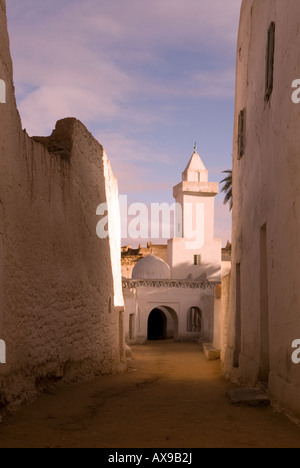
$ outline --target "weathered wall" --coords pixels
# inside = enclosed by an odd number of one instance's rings
[[[219,331],[220,329],[220,341],[218,346],[216,346],[217,349],[221,349],[221,360],[224,361],[224,350],[227,342],[228,336],[228,322],[229,306],[230,284],[231,272],[224,277],[222,279],[221,292],[222,290],[221,301],[220,326]]]
[[[300,416],[300,366],[292,363],[292,341],[300,338],[299,312],[300,292],[300,192],[299,188],[300,166],[299,150],[300,144],[300,106],[292,103],[292,81],[300,77],[300,54],[299,43],[300,5],[298,0],[271,0],[257,1],[244,0],[242,5],[237,54],[237,72],[233,169],[233,266],[232,270],[228,338],[224,353],[225,371],[233,377],[254,385],[268,371],[270,395],[287,409]],[[274,85],[270,101],[265,101],[265,69],[268,31],[271,21],[276,23],[275,46]],[[241,160],[237,160],[238,115],[242,108],[246,108],[246,150]],[[238,341],[236,324],[238,297],[237,278],[240,267],[241,348],[239,354],[239,367],[233,369],[233,357]]]
[[[214,328],[213,345],[215,349],[220,350],[224,350],[224,344],[226,343],[227,331],[228,310],[229,302],[230,284],[230,280],[231,262],[222,262],[222,280],[221,284],[215,286],[214,311]]]
[[[7,364],[0,366],[1,403],[8,403],[34,395],[37,386],[46,379],[63,378],[70,380],[120,370],[124,362],[122,322],[122,297],[120,267],[112,268],[112,255],[116,266],[120,245],[116,234],[103,241],[96,236],[97,215],[95,210],[100,203],[108,202],[109,212],[112,205],[118,212],[117,185],[103,149],[82,124],[74,118],[59,121],[51,137],[32,139],[23,131],[15,103],[11,62],[5,16],[5,2],[1,1],[0,24],[0,78],[5,81],[7,89],[7,103],[0,105],[0,230],[3,246],[0,265],[3,272],[2,299],[0,294],[0,338],[5,340],[7,348]],[[110,214],[110,230],[116,226],[119,216]]]

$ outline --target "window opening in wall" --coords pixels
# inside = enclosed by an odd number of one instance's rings
[[[245,152],[246,140],[246,109],[242,109],[240,113],[238,119],[238,159],[242,158]]]
[[[274,72],[274,68],[275,46],[275,23],[271,22],[268,32],[267,52],[266,55],[266,81],[265,100],[267,101],[269,100],[273,90]]]
[[[187,318],[187,331],[190,332],[201,332],[202,328],[202,315],[201,310],[197,307],[193,307],[189,309],[189,310]]]
[[[201,255],[194,255],[194,265],[197,266],[201,265]]]
[[[129,336],[130,340],[132,340],[134,339],[135,327],[135,314],[130,314],[129,321]]]

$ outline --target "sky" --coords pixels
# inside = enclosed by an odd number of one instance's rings
[[[221,172],[231,168],[232,160],[236,47],[241,0],[84,0],[7,0],[7,10],[17,101],[23,126],[30,135],[49,135],[55,126],[55,121],[65,117],[75,117],[82,121],[106,150],[119,183],[119,193],[128,196],[128,203],[173,203],[173,186],[181,182],[181,175],[193,152],[195,142],[212,182],[219,182],[226,176]],[[227,206],[223,205],[224,193],[216,196],[215,223],[215,237],[222,238],[223,246],[231,237],[231,215]]]

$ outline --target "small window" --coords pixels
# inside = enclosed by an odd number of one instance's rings
[[[268,41],[267,45],[266,64],[266,85],[265,100],[269,102],[273,89],[274,68],[275,46],[275,24],[276,23],[272,22],[268,30]]]
[[[201,310],[197,307],[191,307],[188,312],[187,319],[187,331],[190,332],[201,332],[202,326],[202,315]]]
[[[244,109],[240,112],[238,120],[238,159],[242,158],[245,152],[246,140],[246,109]]]
[[[201,265],[201,255],[194,255],[194,265],[197,266]]]
[[[129,339],[132,340],[134,339],[135,321],[135,314],[130,314],[129,321]]]

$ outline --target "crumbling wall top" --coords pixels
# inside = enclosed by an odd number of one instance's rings
[[[59,156],[63,159],[70,159],[72,151],[73,139],[72,137],[74,130],[75,125],[83,125],[80,121],[75,118],[64,118],[66,119],[59,120],[56,124],[56,126],[51,135],[47,137],[43,137],[37,136],[32,137],[33,140],[40,143],[46,147],[48,151],[56,156]]]

